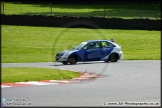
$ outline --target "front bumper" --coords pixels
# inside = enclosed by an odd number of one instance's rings
[[[58,63],[59,62],[67,61],[67,58],[62,55],[64,54],[56,54],[55,59]]]
[[[59,62],[67,61],[67,58],[60,58],[55,61]]]

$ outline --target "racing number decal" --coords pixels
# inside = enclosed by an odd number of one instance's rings
[[[103,48],[107,46],[106,42],[102,42],[102,44]]]

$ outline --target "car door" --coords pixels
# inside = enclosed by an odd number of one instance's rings
[[[101,52],[101,59],[105,57],[111,53],[111,51],[115,48],[111,45],[110,44],[110,43],[106,41],[102,41],[101,44],[102,49]]]
[[[101,50],[100,43],[98,42],[91,42],[85,46],[83,50],[84,50],[84,61],[99,61],[101,58]]]

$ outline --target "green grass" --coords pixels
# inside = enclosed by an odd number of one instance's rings
[[[115,40],[118,44],[122,46],[122,49],[124,56],[123,60],[160,60],[161,38],[160,40],[161,35],[161,31],[157,31],[137,30],[126,30],[104,29],[97,29],[75,28],[66,28],[44,27],[40,27],[20,26],[16,26],[2,25],[1,27],[2,31],[1,40],[1,62],[4,63],[26,62],[54,62],[55,60],[54,58],[56,53],[60,51],[76,47],[79,44],[84,41],[90,40],[93,39],[115,39]]]
[[[8,82],[19,82],[32,81],[49,80],[67,80],[78,77],[82,74],[81,73],[69,71],[67,70],[52,69],[46,68],[30,68],[24,67],[20,67],[18,68],[2,68],[2,78],[1,82],[3,83]]]
[[[18,3],[4,2],[4,14],[14,14],[33,15],[41,15],[64,16],[73,16],[80,17],[78,16],[87,17],[91,16],[98,17],[104,17],[109,18],[114,17],[127,19],[136,18],[145,18],[156,19],[156,15],[157,15],[157,19],[161,19],[161,6],[160,4],[154,5],[156,4],[139,4],[141,5],[135,4],[110,4],[100,5],[102,4],[94,5],[96,4],[86,5],[68,4],[51,4],[53,5],[47,4],[28,4]],[[3,10],[1,6],[1,10],[3,13]],[[51,11],[51,7],[52,5],[52,9]],[[103,9],[105,8],[106,10]]]

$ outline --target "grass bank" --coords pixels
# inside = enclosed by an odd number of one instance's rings
[[[2,79],[1,81],[2,83],[7,82],[19,82],[32,81],[49,80],[67,80],[78,77],[82,74],[81,73],[69,71],[67,70],[52,69],[46,68],[35,68],[19,67],[15,67],[13,68],[2,68]]]
[[[44,27],[40,27],[20,26],[16,26],[2,25],[1,27],[2,31],[1,40],[1,62],[4,63],[28,62],[53,62],[55,61],[54,57],[56,53],[63,50],[70,49],[75,47],[82,42],[85,41],[93,39],[114,39],[118,44],[122,46],[122,50],[124,54],[124,60],[160,60],[160,52],[161,44],[160,46],[161,38],[160,39],[161,33],[162,32],[158,31],[136,30],[126,30],[104,29],[94,29],[72,28],[64,28]]]

